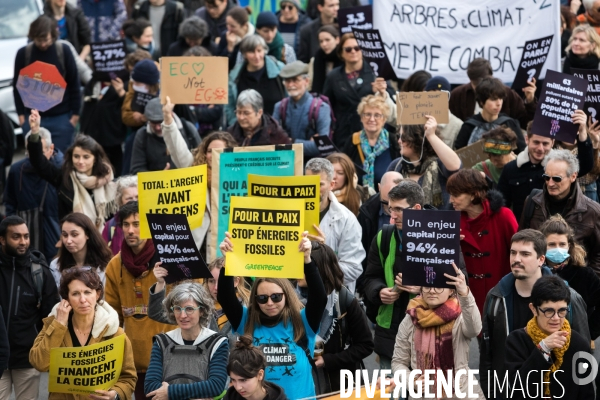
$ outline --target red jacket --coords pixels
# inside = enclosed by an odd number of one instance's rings
[[[482,203],[484,210],[476,219],[469,219],[466,212],[461,212],[461,234],[465,236],[461,243],[461,249],[464,256],[467,271],[469,275],[469,286],[475,298],[478,308],[482,312],[487,293],[507,274],[511,272],[510,265],[510,247],[511,239],[518,229],[518,224],[514,215],[509,209],[503,206],[504,202],[502,195],[494,190],[490,190]]]

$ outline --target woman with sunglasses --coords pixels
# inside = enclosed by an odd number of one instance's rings
[[[461,371],[465,372],[460,379],[460,388],[455,388],[453,378],[451,386],[453,395],[459,389],[464,393],[471,390],[476,394],[476,399],[486,399],[478,383],[470,388],[467,379],[470,340],[480,333],[482,326],[481,316],[476,306],[475,299],[466,283],[465,275],[452,263],[457,276],[443,274],[454,289],[444,288],[421,287],[420,295],[409,302],[405,317],[400,325],[397,335],[392,360],[392,374],[402,370],[408,377],[412,370],[441,370],[448,379],[448,370],[452,371],[452,378]],[[421,393],[424,393],[425,375],[415,376],[414,386],[421,386]],[[432,393],[437,393],[437,383],[428,389]],[[454,395],[448,398],[459,398]]]
[[[393,91],[383,78],[378,78],[368,63],[364,61],[362,53],[353,33],[346,33],[341,38],[337,49],[338,55],[344,64],[333,69],[327,76],[322,93],[329,98],[336,120],[336,124],[333,139],[334,144],[340,149],[344,149],[348,142],[352,141],[352,133],[362,130],[363,126],[360,116],[355,112],[362,98],[372,94],[383,97],[391,109],[395,110],[395,104],[392,98]],[[395,113],[389,113],[387,122],[392,123],[396,120]]]
[[[43,320],[43,328],[38,335],[29,354],[29,361],[33,367],[42,372],[48,372],[51,363],[50,352],[52,348],[67,347],[81,347],[96,344],[125,334],[120,325],[118,314],[108,303],[102,300],[104,296],[104,286],[96,273],[82,268],[76,268],[65,272],[60,283],[59,293],[63,300],[56,304],[48,317]],[[129,338],[125,335],[125,343],[122,366],[118,380],[109,390],[97,390],[88,396],[59,393],[50,393],[48,399],[67,399],[80,400],[87,399],[98,400],[131,399],[137,381],[137,377],[132,346]],[[83,386],[90,377],[82,377]]]
[[[304,252],[304,272],[308,290],[307,303],[304,308],[289,280],[280,278],[257,278],[252,289],[249,307],[244,307],[237,301],[233,284],[233,277],[225,275],[225,268],[221,269],[217,297],[234,331],[242,335],[249,335],[255,338],[255,345],[262,347],[267,359],[266,379],[282,387],[289,398],[296,399],[315,396],[315,384],[311,375],[316,337],[327,301],[324,286],[316,266],[311,259],[311,243],[305,231],[299,245],[299,251]],[[233,246],[230,233],[226,232],[224,241],[219,245],[223,255],[236,250]]]
[[[102,237],[100,233],[95,227],[89,217],[81,213],[70,213],[60,221],[61,229],[61,240],[57,258],[52,261],[49,267],[55,279],[58,287],[60,285],[61,275],[66,270],[70,270],[74,268],[85,268],[93,271],[98,274],[104,286],[106,281],[105,272],[106,267],[112,258],[112,252]]]
[[[589,327],[592,339],[600,336],[600,279],[592,269],[588,267],[586,260],[586,250],[575,241],[573,230],[561,215],[557,215],[551,217],[540,227],[540,231],[546,238],[547,245],[546,264],[554,274],[560,277],[568,283],[570,287],[580,294],[587,306]]]
[[[561,277],[543,276],[534,283],[531,293],[531,301],[529,305],[534,317],[528,322],[525,328],[513,330],[506,339],[506,348],[505,363],[509,382],[516,382],[517,379],[523,382],[522,390],[513,390],[510,399],[550,398],[567,398],[571,400],[590,400],[595,398],[592,380],[584,383],[577,378],[584,364],[580,361],[597,363],[590,354],[590,360],[581,357],[581,353],[591,353],[589,342],[570,326],[567,315],[571,301],[571,292]]]
[[[194,282],[186,282],[175,286],[163,301],[163,313],[169,323],[178,325],[177,329],[155,336],[149,365],[146,375],[144,388],[147,397],[155,400],[200,399],[216,397],[222,394],[226,388],[228,351],[229,345],[226,337],[208,328],[208,323],[213,314],[213,301],[202,285]]]
[[[488,189],[487,181],[479,172],[473,169],[461,169],[448,179],[447,188],[453,208],[461,213],[460,227],[461,231],[461,247],[469,277],[470,289],[482,314],[487,293],[507,274],[511,272],[509,255],[512,236],[518,231],[518,224],[511,210],[504,206],[504,200],[500,192]]]

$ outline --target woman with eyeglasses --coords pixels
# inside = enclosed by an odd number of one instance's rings
[[[564,398],[576,400],[590,400],[595,398],[592,379],[583,383],[581,374],[590,363],[598,363],[591,355],[590,343],[571,327],[567,317],[571,300],[571,292],[561,277],[543,275],[532,287],[530,308],[533,316],[525,328],[513,330],[506,339],[505,364],[509,382],[522,381],[522,390],[513,390],[510,399],[551,398],[555,399]],[[584,358],[580,355],[588,353],[589,359]]]
[[[213,300],[201,284],[193,282],[184,282],[174,287],[163,301],[163,316],[172,324],[177,324],[179,328],[155,336],[149,365],[146,375],[144,388],[147,397],[155,400],[198,399],[217,397],[225,391],[227,379],[227,365],[229,345],[226,337],[208,328],[208,323],[214,312]]]
[[[58,287],[60,287],[61,276],[65,270],[69,270],[79,268],[85,268],[93,271],[98,274],[104,286],[106,281],[105,272],[106,267],[112,258],[112,252],[88,216],[81,213],[70,213],[60,221],[61,229],[61,246],[58,252],[58,257],[53,260],[49,267],[56,281]]]
[[[456,276],[444,274],[453,289],[445,288],[421,287],[420,296],[412,299],[407,306],[406,315],[400,325],[396,338],[392,360],[392,372],[405,371],[407,378],[413,369],[441,371],[448,378],[448,371],[452,371],[451,387],[453,396],[443,398],[458,399],[455,394],[458,389],[464,393],[471,390],[477,395],[468,399],[486,399],[478,383],[470,388],[467,379],[470,341],[479,334],[482,328],[482,321],[473,296],[467,285],[463,272],[453,263]],[[425,374],[415,377],[414,385],[420,387],[424,394]],[[460,388],[454,387],[455,382],[454,378],[460,371],[465,372],[460,379]],[[429,388],[430,393],[437,393],[438,380],[434,378],[434,386]]]
[[[352,139],[352,134],[363,129],[363,122],[356,111],[361,99],[366,96],[374,94],[383,98],[392,110],[396,109],[392,95],[391,86],[382,78],[378,78],[376,73],[372,69],[368,62],[364,61],[362,53],[353,33],[346,33],[340,38],[340,42],[336,52],[344,64],[335,68],[328,74],[324,84],[323,94],[329,98],[336,120],[336,124],[333,139],[334,144],[340,149],[344,149]],[[396,119],[395,113],[390,112],[384,122],[394,123]]]
[[[588,265],[586,261],[586,250],[575,241],[573,230],[560,214],[556,214],[548,219],[540,228],[540,232],[546,237],[547,246],[546,259],[546,265],[551,269],[553,273],[567,282],[571,288],[581,295],[587,306],[589,327],[592,339],[600,336],[600,279]]]
[[[359,212],[360,206],[368,200],[371,196],[375,195],[375,190],[367,186],[359,185],[354,163],[345,153],[333,153],[325,158],[332,163],[334,170],[334,183],[333,192],[339,202],[345,206],[357,216]]]
[[[469,277],[469,286],[482,315],[487,293],[507,274],[511,272],[509,256],[512,236],[518,231],[518,224],[511,210],[505,207],[502,194],[494,190],[488,190],[487,182],[480,172],[473,169],[461,169],[448,179],[447,188],[453,208],[461,213],[460,227],[461,239],[460,243]]]
[[[48,372],[51,363],[50,354],[52,348],[69,347],[81,347],[100,343],[125,334],[120,325],[118,314],[104,299],[104,286],[95,272],[81,268],[76,268],[65,272],[60,283],[59,293],[63,300],[56,304],[48,317],[43,320],[43,328],[38,335],[29,354],[29,363],[40,372]],[[62,393],[50,393],[49,399],[63,399],[122,400],[131,399],[137,382],[137,377],[132,346],[129,338],[125,335],[125,343],[123,357],[123,364],[117,382],[107,390],[97,390],[88,396]],[[89,381],[89,377],[83,376],[81,380],[84,386],[91,385],[85,381]]]
[[[304,253],[304,273],[308,291],[306,308],[303,306],[289,280],[280,278],[257,278],[252,289],[248,308],[242,305],[236,299],[233,277],[225,275],[225,268],[221,269],[217,297],[234,331],[242,335],[249,335],[254,338],[256,346],[261,346],[267,359],[266,379],[282,387],[289,399],[297,399],[315,396],[315,383],[311,374],[316,338],[327,301],[325,289],[316,266],[311,259],[311,243],[305,231],[299,245],[299,251]],[[226,232],[224,241],[219,246],[224,256],[237,250],[232,245],[230,232]]]
[[[361,166],[366,173],[360,180],[363,185],[378,191],[380,181],[390,163],[400,156],[398,141],[395,133],[387,131],[383,126],[393,110],[381,96],[370,95],[363,98],[357,107],[357,111],[361,119],[363,129],[352,134],[352,140],[348,142],[344,151],[356,164]]]

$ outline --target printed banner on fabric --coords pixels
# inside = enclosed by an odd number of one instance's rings
[[[305,201],[301,199],[271,199],[267,201],[258,197],[231,197],[229,231],[232,235],[233,251],[227,254],[226,261],[226,275],[234,276],[275,277],[279,278],[302,279],[304,275],[304,268],[303,253],[299,252],[298,247],[304,228],[304,211]]]
[[[206,205],[207,177],[207,164],[197,166],[172,170],[138,173],[138,193],[140,221],[140,238],[151,239],[151,234],[146,214],[183,214],[187,216],[190,229],[195,229],[201,226]]]
[[[559,37],[560,17],[560,1],[544,0],[515,2],[511,0],[450,0],[441,2],[437,0],[387,0],[373,2],[374,28],[380,30],[388,56],[398,78],[406,80],[414,71],[424,69],[433,75],[445,76],[452,84],[463,84],[468,82],[466,71],[468,64],[475,58],[482,57],[490,60],[494,76],[505,82],[512,82],[519,66],[525,42],[549,36]],[[543,80],[547,69],[559,70],[560,66],[560,40],[554,40],[552,44],[540,76]]]
[[[122,367],[124,352],[125,335],[121,335],[99,343],[82,347],[67,347],[51,348],[50,353],[50,360],[48,384],[48,392],[53,393],[90,394],[97,390],[109,390],[119,379]]]
[[[320,176],[316,175],[306,176],[279,177],[248,174],[248,195],[254,197],[260,197],[286,199],[303,199],[304,203],[304,230],[311,234],[318,235],[317,231],[313,225],[319,226],[320,196]]]

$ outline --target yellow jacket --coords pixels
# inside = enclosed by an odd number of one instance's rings
[[[174,326],[157,322],[148,317],[149,291],[150,287],[156,283],[156,279],[151,269],[145,272],[137,278],[133,277],[123,264],[119,252],[109,263],[105,271],[106,276],[105,299],[115,310],[119,317],[119,325],[123,327],[132,344],[136,370],[144,373],[148,368],[153,341],[152,339],[156,334],[172,330]],[[145,315],[141,318],[135,318],[133,314]]]
[[[42,331],[37,336],[29,355],[29,360],[32,366],[41,372],[48,372],[50,363],[50,349],[60,347],[74,347],[68,327],[56,320],[56,309],[60,303],[58,303],[53,309],[49,316],[43,320],[44,324]],[[88,345],[105,341],[124,334],[123,330],[118,326],[118,317],[114,309],[105,302],[96,307],[93,327]],[[137,381],[137,374],[135,369],[132,345],[126,336],[122,369],[119,379],[110,390],[116,390],[121,400],[131,400]],[[89,396],[81,394],[50,393],[49,400],[73,400],[89,400]]]

